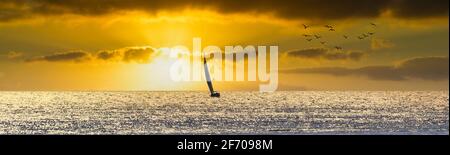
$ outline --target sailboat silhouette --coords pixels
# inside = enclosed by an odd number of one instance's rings
[[[206,59],[207,58],[203,57],[204,59],[204,65],[205,75],[208,87],[211,94],[210,96],[213,97],[220,97],[220,93],[216,91],[214,91],[213,87],[212,82],[209,71]]]

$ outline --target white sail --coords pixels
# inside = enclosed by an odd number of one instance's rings
[[[211,77],[209,71],[208,66],[206,62],[206,58],[204,58],[204,64],[205,76],[208,86],[210,92],[212,93],[214,92],[212,84],[211,80],[212,82]]]
[[[211,78],[208,67],[207,62],[205,56],[204,59],[204,64],[205,76],[209,90],[211,94],[211,97],[220,97],[220,93],[219,93],[215,91],[214,91]]]

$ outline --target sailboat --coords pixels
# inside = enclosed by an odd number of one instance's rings
[[[204,58],[203,56],[204,60],[204,65],[205,75],[208,87],[210,92],[210,96],[213,97],[220,97],[220,93],[216,91],[214,91],[211,78],[210,75],[207,63],[205,56]]]

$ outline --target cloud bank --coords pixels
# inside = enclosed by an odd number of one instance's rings
[[[289,57],[301,58],[308,59],[316,59],[335,60],[351,60],[356,61],[361,59],[365,54],[366,53],[360,52],[349,51],[333,50],[325,48],[310,48],[306,49],[294,50],[286,52],[286,55]]]
[[[118,62],[120,61],[130,63],[128,62],[146,63],[150,62],[153,53],[155,53],[155,49],[151,47],[147,46],[142,46],[144,47],[132,47],[124,48],[116,50],[106,50],[98,52],[95,55],[96,59],[106,61],[114,61]]]
[[[122,62],[129,63],[133,62],[138,63],[148,63],[151,61],[152,55],[155,51],[155,49],[151,47],[147,46],[141,47],[129,47],[120,49],[112,50],[103,50],[98,52],[90,53],[92,52],[78,51],[63,52],[40,56],[25,59],[25,62],[82,62],[96,60],[100,61],[115,62]]]
[[[442,80],[449,80],[449,57],[421,57],[419,58],[415,58],[404,61],[398,65],[388,66],[370,66],[359,68],[354,69],[339,67],[332,67],[310,68],[303,68],[287,70],[282,70],[281,73],[293,73],[316,74],[324,74],[338,76],[346,76],[351,75],[364,76],[374,80],[383,80],[398,81],[412,79],[435,80],[433,81]]]
[[[40,61],[55,62],[60,62],[69,61],[80,62],[85,61],[90,59],[90,53],[85,52],[81,51],[75,51],[71,52],[55,53],[50,55],[40,56],[31,58],[24,60],[27,62],[36,62]]]
[[[288,0],[284,1],[270,0],[248,0],[244,1],[230,0],[169,0],[154,0],[150,1],[146,0],[68,0],[61,1],[53,0],[2,0],[0,3],[0,21],[5,21],[42,15],[47,16],[52,15],[71,14],[75,14],[91,16],[100,15],[123,11],[144,11],[150,13],[154,13],[160,11],[175,11],[189,8],[194,9],[208,9],[217,11],[221,13],[272,13],[279,17],[289,19],[332,19],[377,17],[386,12],[390,12],[393,16],[401,18],[422,18],[438,16],[448,16],[449,0]]]

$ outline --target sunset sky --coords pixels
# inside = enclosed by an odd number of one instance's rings
[[[449,78],[449,39],[448,0],[301,0],[293,1],[249,0],[245,1],[231,0],[153,0],[66,0],[62,1],[46,0],[0,0],[0,90],[207,90],[205,82],[172,82],[168,76],[168,69],[173,60],[165,58],[158,48],[182,45],[192,48],[193,37],[201,37],[203,46],[214,45],[221,47],[228,45],[250,45],[279,46],[279,90],[448,90]],[[217,90],[258,90],[253,82],[217,82]],[[331,25],[335,31],[331,31],[324,25]],[[343,48],[341,50],[335,49],[335,45]]]

